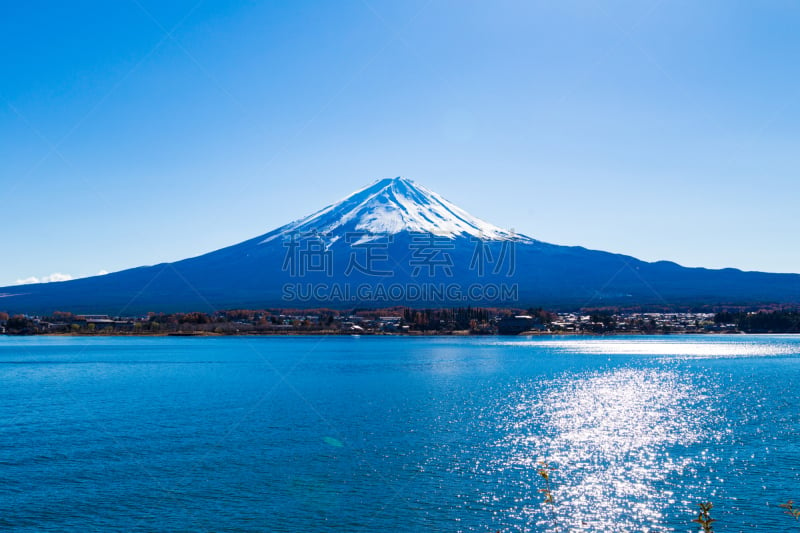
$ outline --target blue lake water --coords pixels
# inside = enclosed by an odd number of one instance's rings
[[[800,338],[789,336],[664,336],[660,337],[434,338],[380,337],[91,338],[0,338],[0,528],[22,531],[102,530],[159,531],[690,531],[698,502],[714,502],[715,531],[765,530],[786,531],[799,525],[777,506],[790,499],[800,500]],[[551,464],[553,504],[543,503],[544,480],[537,474],[539,460]]]

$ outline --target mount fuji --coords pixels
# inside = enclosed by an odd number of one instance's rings
[[[583,248],[550,244],[496,226],[475,217],[430,190],[402,177],[376,182],[319,211],[247,241],[197,257],[64,282],[0,288],[0,311],[46,314],[56,310],[129,316],[149,312],[208,311],[237,308],[384,307],[395,305],[422,307],[481,305],[524,307],[537,305],[560,309],[607,306],[678,307],[727,304],[800,303],[800,275],[689,268],[668,261],[644,262],[633,257]]]

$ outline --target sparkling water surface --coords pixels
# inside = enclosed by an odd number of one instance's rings
[[[0,531],[74,531],[696,531],[697,503],[711,500],[715,531],[791,531],[799,525],[777,505],[800,497],[800,338],[794,336],[723,336],[593,337],[437,337],[328,337],[136,338],[0,337]],[[552,504],[544,502],[545,482],[538,473],[542,460],[551,467]]]

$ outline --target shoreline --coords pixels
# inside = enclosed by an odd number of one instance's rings
[[[479,334],[458,331],[454,332],[427,332],[401,333],[379,332],[362,332],[358,333],[342,332],[311,331],[306,332],[283,332],[224,333],[204,332],[177,332],[144,334],[140,333],[50,333],[28,334],[0,334],[0,338],[5,337],[11,338],[24,337],[73,337],[77,338],[110,337],[127,337],[136,338],[159,337],[194,337],[212,337],[216,338],[233,337],[349,337],[489,337],[511,338],[530,337],[619,337],[624,336],[649,337],[685,336],[690,335],[707,336],[800,335],[798,332],[766,332],[750,333],[738,331],[718,332],[607,332],[603,333],[583,332],[525,332],[513,335],[504,335],[495,333]]]

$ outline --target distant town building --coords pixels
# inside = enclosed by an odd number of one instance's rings
[[[527,331],[543,329],[543,326],[539,320],[529,315],[518,315],[511,317],[503,317],[497,322],[498,333],[502,335],[517,335]]]

